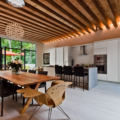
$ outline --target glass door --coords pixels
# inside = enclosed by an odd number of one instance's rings
[[[6,47],[2,48],[0,48],[0,69],[2,70],[6,70]]]
[[[25,68],[28,69],[33,69],[36,65],[36,52],[35,52],[31,50],[24,50],[24,60]]]

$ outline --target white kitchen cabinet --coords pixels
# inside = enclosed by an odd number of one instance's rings
[[[94,55],[100,55],[107,54],[107,48],[98,48],[94,49]]]
[[[55,57],[56,59],[56,64],[62,66],[64,65],[63,60],[63,47],[59,47],[57,48],[56,49]]]
[[[94,55],[98,55],[107,54],[107,42],[105,41],[101,41],[99,42],[95,42],[94,45]]]
[[[64,65],[69,66],[67,65],[71,65],[71,60],[70,51],[70,47],[69,46],[65,46],[63,50],[64,56]]]
[[[94,45],[94,49],[95,49],[98,48],[96,49],[101,48],[106,48],[107,46],[107,41],[101,41],[99,42],[95,42]]]
[[[119,62],[118,59],[119,59],[118,55],[118,51],[119,47],[118,40],[114,39],[114,40],[107,41],[107,80],[109,81],[118,82],[118,68],[119,66],[118,67]]]
[[[50,49],[50,65],[55,65],[55,48],[51,48],[53,49]]]
[[[98,80],[103,80],[107,81],[107,74],[98,74]]]

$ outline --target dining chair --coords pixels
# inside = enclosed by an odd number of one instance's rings
[[[0,79],[0,90],[1,104],[1,116],[3,116],[3,107],[4,97],[9,97],[7,96],[13,95],[13,100],[14,98],[14,94],[16,94],[16,102],[17,100],[17,92],[16,91],[22,87],[14,86],[14,84],[12,84],[2,79]]]
[[[44,94],[44,93],[34,90],[30,88],[27,88],[21,91],[24,93],[23,96],[23,97],[28,98],[34,98],[37,102],[41,103],[40,102],[44,104],[49,107],[48,120],[52,119],[51,118],[52,109],[57,107],[60,111],[70,119],[70,118],[63,110],[60,106],[65,98],[65,94],[64,94],[67,87],[73,83],[71,82],[63,82],[65,83],[58,84],[51,87],[46,91],[48,92]],[[33,113],[29,119],[29,120],[33,119],[32,118],[37,112],[41,107],[42,105],[37,109],[37,106],[35,109]],[[20,92],[20,90],[17,91]]]
[[[22,72],[27,72],[27,69],[21,69]]]
[[[36,74],[36,70],[28,70],[29,73],[33,73]]]
[[[31,73],[36,74],[36,70],[30,70],[27,72]],[[23,97],[23,105],[24,107],[25,100]],[[32,88],[33,88],[36,86],[34,85],[29,86]],[[32,106],[33,104],[33,98],[32,100]]]
[[[45,87],[45,94],[47,90],[46,86],[46,82],[44,82],[40,84],[39,88]],[[48,71],[38,71],[38,74],[47,75],[48,73]]]

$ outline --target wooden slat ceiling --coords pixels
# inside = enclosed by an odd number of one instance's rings
[[[112,23],[114,27],[118,27],[118,22],[120,22],[120,0],[24,0],[26,4],[23,8],[16,8],[9,5],[6,1],[7,0],[0,0],[0,34],[6,35],[5,30],[5,28],[8,23],[15,22],[19,23],[24,29],[25,30],[25,34],[23,38],[24,39],[40,42],[44,43],[47,42],[58,40],[78,35],[94,32],[99,29],[103,30],[105,26],[108,29],[110,29]]]

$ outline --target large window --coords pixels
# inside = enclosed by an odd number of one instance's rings
[[[3,57],[2,60],[2,64],[3,68],[7,68],[4,66],[7,66],[7,63],[10,61],[12,61],[16,59],[17,58],[21,59],[23,63],[23,67],[21,68],[26,69],[31,69],[35,67],[36,65],[36,45],[31,43],[18,41],[14,40],[4,39],[6,38],[1,38],[1,44]]]

